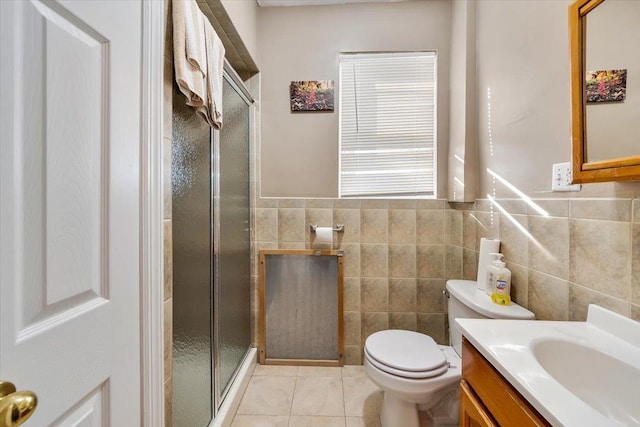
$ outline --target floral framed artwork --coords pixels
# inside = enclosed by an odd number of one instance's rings
[[[290,87],[290,103],[292,112],[309,111],[334,111],[334,84],[333,80],[317,80],[315,81],[292,81]]]
[[[626,91],[627,69],[620,69],[616,70],[608,70],[586,71],[586,103],[592,103],[621,102],[625,100],[626,96]]]

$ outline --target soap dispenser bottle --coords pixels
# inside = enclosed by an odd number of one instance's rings
[[[499,260],[502,254],[498,253],[489,253],[488,263],[486,267],[485,293],[489,296],[492,295],[494,287],[493,280],[493,271],[491,268],[494,264],[495,261]]]
[[[502,259],[503,254],[493,254],[496,258],[492,264],[487,268],[490,281],[490,285],[492,289],[491,298],[494,303],[501,305],[511,305],[510,293],[511,279],[511,271],[507,269]]]

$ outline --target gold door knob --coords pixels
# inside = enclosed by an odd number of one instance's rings
[[[33,413],[37,405],[37,397],[33,392],[27,391],[17,391],[14,385],[9,382],[0,382],[0,427],[16,427],[24,423]]]

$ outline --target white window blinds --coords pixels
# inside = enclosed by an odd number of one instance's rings
[[[340,54],[340,197],[361,196],[436,196],[436,52],[411,52],[413,53]]]

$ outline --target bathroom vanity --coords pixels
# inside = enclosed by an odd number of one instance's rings
[[[460,406],[461,410],[460,425],[464,427],[481,426],[546,426],[550,425],[502,376],[465,338],[462,347],[462,373]]]
[[[498,319],[456,319],[456,325],[464,336],[462,356],[461,402],[461,426],[640,426],[640,408],[637,397],[637,386],[640,382],[640,323],[629,318],[595,305],[589,305],[586,322],[502,320]]]

